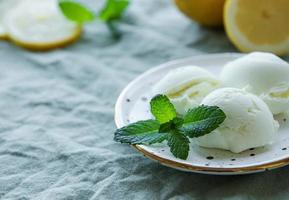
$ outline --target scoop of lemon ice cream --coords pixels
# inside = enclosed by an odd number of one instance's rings
[[[203,98],[212,91],[220,87],[221,83],[215,76],[208,71],[202,68],[195,66],[185,66],[172,70],[161,79],[153,88],[153,94],[164,94],[168,96],[176,108],[177,112],[183,115],[188,109],[199,105]]]
[[[224,68],[221,74],[221,79],[226,86],[231,87],[242,88],[249,92],[253,93],[260,97],[269,107],[273,114],[277,114],[289,109],[289,64],[280,58],[273,54],[269,53],[254,52],[244,56],[231,62],[224,66]]]
[[[272,143],[279,126],[278,122],[274,120],[273,116],[268,107],[260,98],[252,94],[237,88],[223,88],[214,91],[204,98],[201,104],[212,106],[217,106],[223,110],[226,115],[226,119],[220,126],[211,133],[195,139],[196,143],[201,146],[211,148],[216,148],[229,150],[235,153],[238,153],[250,148],[263,146]]]

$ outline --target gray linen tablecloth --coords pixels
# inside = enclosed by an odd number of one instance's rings
[[[207,53],[236,51],[226,37],[223,30],[212,30],[201,28],[180,14],[169,0],[134,0],[119,27],[122,34],[121,39],[112,39],[105,25],[98,22],[88,25],[82,39],[77,43],[67,48],[44,53],[33,53],[19,48],[4,41],[0,41],[0,199],[35,200],[84,200],[88,199],[101,200],[120,199],[118,200],[143,199],[155,200],[164,199],[176,200],[181,199],[289,199],[289,167],[258,174],[238,176],[216,176],[182,172],[165,167],[146,158],[127,145],[118,144],[113,141],[114,123],[114,104],[122,89],[134,78],[143,72],[159,64],[178,58]],[[93,6],[94,2],[85,1]]]

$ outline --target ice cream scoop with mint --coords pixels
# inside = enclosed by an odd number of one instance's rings
[[[238,153],[250,148],[263,146],[272,143],[276,134],[279,124],[274,120],[273,116],[268,107],[260,98],[252,94],[237,88],[223,88],[214,91],[204,98],[201,104],[212,106],[217,106],[224,111],[226,115],[226,119],[219,127],[209,134],[203,136],[195,139],[196,143],[201,146],[211,148],[216,148],[229,150],[235,153]]]
[[[208,71],[202,68],[195,66],[185,66],[169,71],[167,75],[165,76],[154,86],[153,91],[154,94],[164,94],[168,96],[175,107],[178,113],[183,114],[190,108],[198,106],[204,97],[212,91],[220,87],[221,83],[215,76]]]
[[[285,111],[289,109],[289,64],[273,54],[268,53],[254,52],[256,53],[251,53],[233,61],[224,66],[224,68],[221,74],[221,79],[226,86],[231,87],[242,88],[249,92],[255,94],[261,98],[268,105],[270,109],[273,114],[277,114]]]

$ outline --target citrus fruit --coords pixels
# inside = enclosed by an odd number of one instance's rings
[[[225,5],[224,14],[224,22],[226,31],[230,39],[238,49],[244,52],[257,51],[266,51],[281,55],[285,54],[289,52],[289,28],[288,24],[289,14],[289,1],[287,0],[247,0],[227,0]]]
[[[223,8],[225,0],[175,0],[177,7],[185,14],[192,19],[203,25],[208,26],[221,26],[223,23]]]
[[[64,46],[78,39],[81,34],[81,27],[77,24],[66,19],[62,13],[59,8],[56,0],[24,0],[20,3],[14,8],[9,13],[5,20],[8,34],[10,40],[14,42],[20,46],[33,50],[48,50],[50,49]]]

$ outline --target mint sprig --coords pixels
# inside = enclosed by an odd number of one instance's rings
[[[109,22],[120,19],[129,4],[129,0],[106,0],[104,7],[100,10],[99,14],[94,14],[94,12],[92,11],[86,6],[80,3],[75,0],[58,0],[58,4],[60,9],[66,18],[77,23],[83,24],[84,23],[90,22],[94,20],[98,17],[101,21],[109,23]]]
[[[166,95],[157,95],[151,100],[150,104],[152,113],[157,120],[152,120],[138,121],[122,128],[116,130],[115,133],[114,140],[119,142],[131,144],[149,144],[160,143],[167,139],[167,144],[170,148],[171,153],[176,157],[182,159],[187,159],[189,152],[189,141],[188,137],[191,138],[199,137],[209,133],[216,129],[226,118],[225,114],[221,109],[216,106],[208,106],[204,105],[191,109],[183,116],[178,116],[174,107]]]

